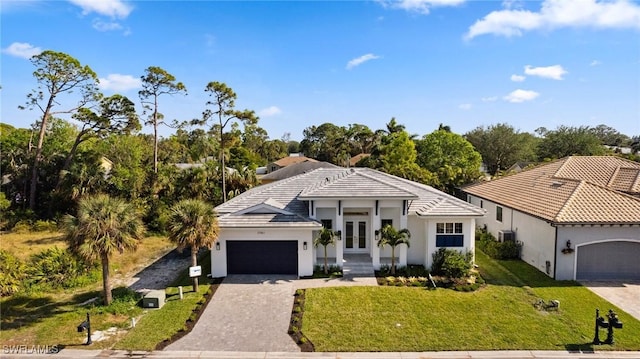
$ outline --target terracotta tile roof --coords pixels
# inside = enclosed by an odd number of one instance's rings
[[[640,164],[611,156],[572,156],[522,172],[487,182],[471,185],[464,188],[465,192],[543,219],[556,223],[640,223],[640,198],[623,193],[640,194],[637,190],[638,176]]]
[[[274,162],[272,162],[280,167],[285,167],[294,164],[309,161],[313,162],[317,162],[317,160],[303,156],[289,156],[280,159]]]

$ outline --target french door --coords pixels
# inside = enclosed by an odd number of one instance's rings
[[[368,221],[364,219],[352,219],[350,218],[345,220],[344,226],[345,234],[345,252],[366,252],[368,245]]]

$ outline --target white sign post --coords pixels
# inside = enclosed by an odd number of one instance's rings
[[[197,277],[201,276],[202,272],[201,266],[191,266],[193,267],[189,267],[189,273],[190,277]]]

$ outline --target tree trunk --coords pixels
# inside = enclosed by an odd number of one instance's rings
[[[324,245],[324,273],[325,275],[328,274],[327,254],[327,247],[328,246]]]
[[[395,270],[395,247],[393,246],[391,246],[392,255],[391,262],[391,274],[395,275],[396,271]]]
[[[153,123],[154,129],[154,153],[153,157],[154,169],[154,173],[157,173],[158,163],[158,128],[157,111],[154,111],[154,125]]]
[[[109,305],[112,301],[112,296],[110,279],[109,270],[109,258],[107,254],[102,254],[101,257],[102,268],[103,280],[103,286],[104,304]]]
[[[45,111],[42,118],[37,147],[32,170],[31,183],[30,193],[29,200],[29,207],[31,210],[35,210],[36,194],[37,190],[38,174],[39,165],[41,160],[43,143],[46,131],[46,128],[51,108],[53,105],[53,101],[55,96],[52,94],[49,98]]]
[[[227,195],[226,192],[226,180],[225,176],[226,168],[224,158],[224,150],[223,129],[221,124],[220,131],[220,151],[221,161],[222,181],[223,203],[226,202]]]
[[[196,246],[192,246],[191,251],[192,266],[197,266],[197,257],[198,249]],[[198,292],[198,277],[193,277],[193,288],[194,292]]]

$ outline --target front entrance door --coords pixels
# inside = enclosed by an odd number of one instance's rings
[[[347,218],[344,223],[345,235],[345,252],[366,252],[368,245],[368,222],[365,217],[360,219],[356,218]]]

